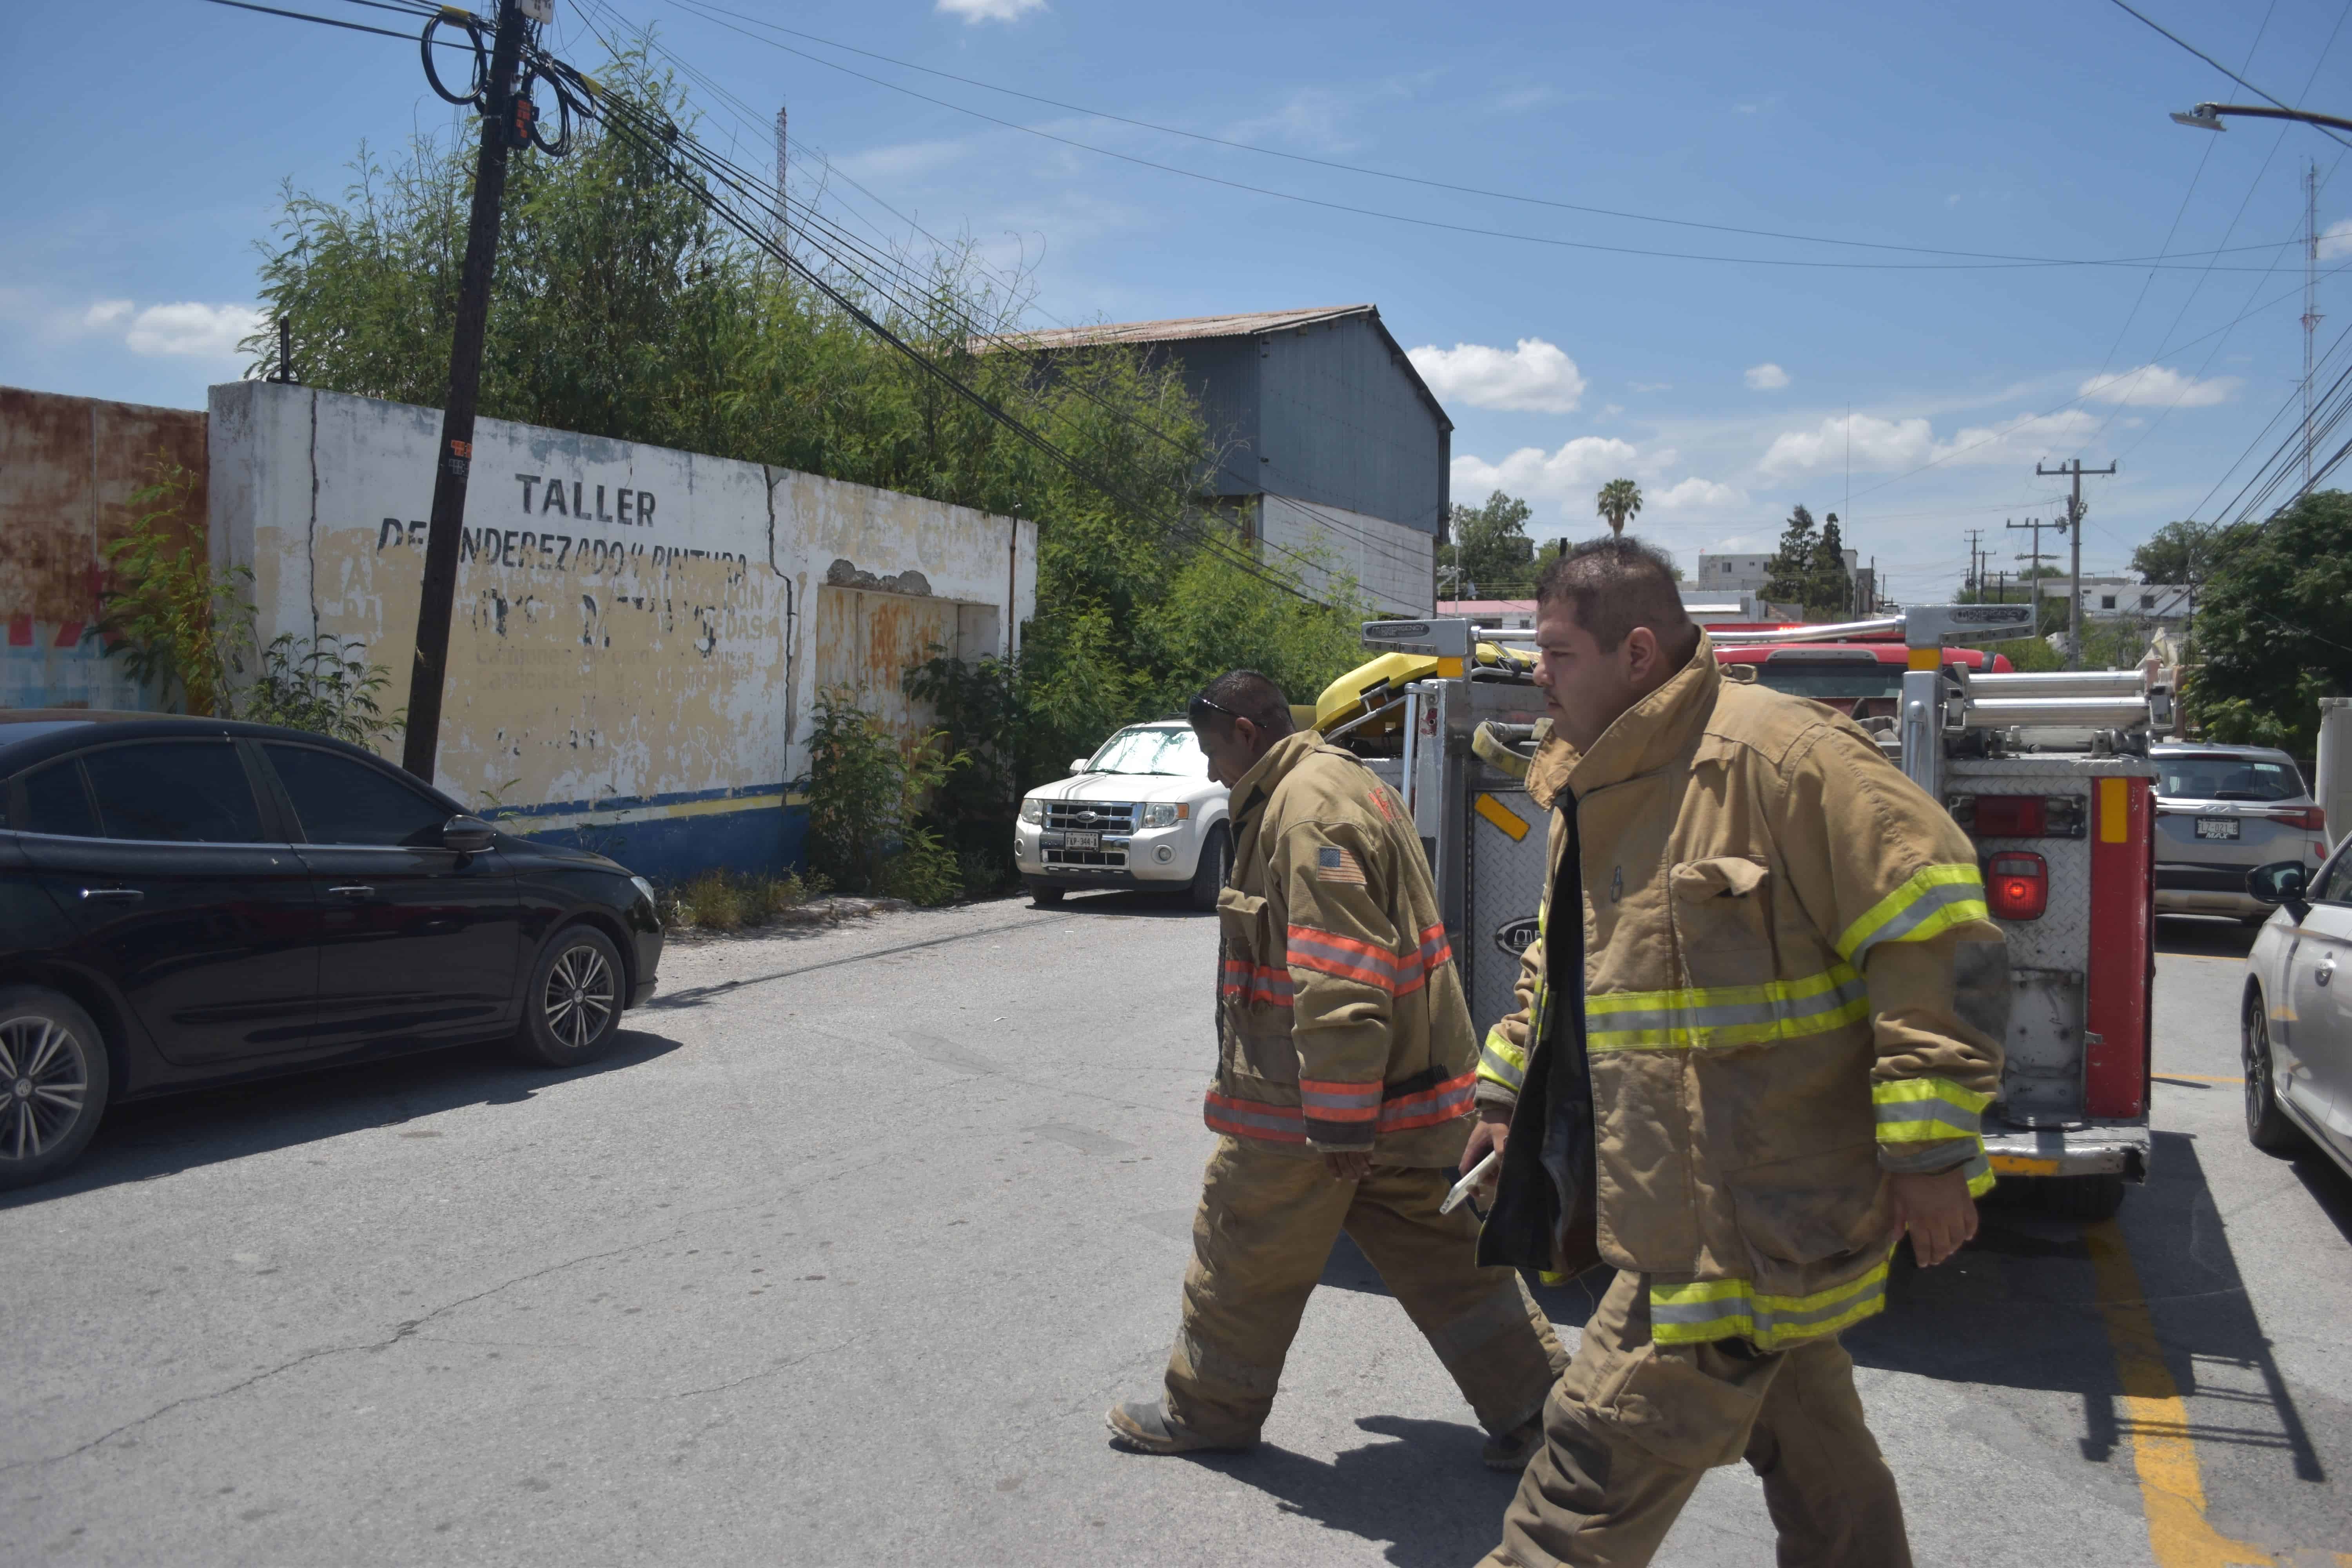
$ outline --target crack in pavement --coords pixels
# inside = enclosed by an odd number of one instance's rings
[[[649,1010],[698,1006],[712,999],[740,989],[861,962],[1010,931],[1029,930],[1081,918],[1075,914],[1045,916],[858,952],[804,965],[693,987],[653,998],[645,1006]]]
[[[656,1245],[683,1234],[682,1227],[658,1237],[559,1262],[436,1308],[421,1318],[400,1322],[390,1336],[377,1341],[318,1348],[214,1391],[182,1396],[58,1454],[31,1458],[0,1465],[0,1476],[27,1468],[51,1466],[76,1458],[184,1407],[225,1398],[323,1358],[356,1352],[383,1351],[415,1335],[419,1329],[443,1316],[505,1290],[572,1268]]]
[[[750,1383],[780,1374],[816,1357],[848,1348],[857,1342],[857,1336],[838,1344],[809,1351],[763,1370],[709,1387],[686,1390],[674,1394],[673,1398],[683,1398],[725,1392]]]

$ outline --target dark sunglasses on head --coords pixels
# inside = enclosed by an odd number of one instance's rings
[[[1238,720],[1244,716],[1213,700],[1204,693],[1192,699],[1188,708],[1188,721],[1197,728],[1203,723],[1202,713],[1203,710],[1225,715],[1229,719]]]

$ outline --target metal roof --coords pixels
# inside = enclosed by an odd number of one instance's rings
[[[1376,307],[1369,303],[1332,307],[1254,312],[1123,323],[1109,323],[1002,334],[974,341],[976,349],[1010,348],[1045,350],[1105,344],[1157,342],[1254,335],[1329,321],[1360,314],[1377,315]]]

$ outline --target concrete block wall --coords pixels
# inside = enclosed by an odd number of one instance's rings
[[[897,693],[911,626],[950,629],[959,654],[1003,653],[1034,608],[1034,524],[783,469],[486,419],[476,430],[436,783],[465,802],[502,814],[513,829],[597,849],[649,876],[679,878],[707,867],[777,869],[803,860],[811,716],[821,680],[896,697],[893,719],[908,729],[927,719]],[[263,641],[281,632],[355,639],[392,672],[385,707],[404,707],[440,419],[439,411],[250,381],[213,389],[210,437],[212,541],[216,561],[252,568]],[[841,627],[893,626],[892,636],[844,647]]]

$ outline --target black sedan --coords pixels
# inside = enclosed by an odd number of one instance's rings
[[[624,1011],[653,994],[662,940],[649,884],[603,857],[509,837],[361,748],[299,731],[228,721],[95,711],[0,710],[0,1188],[41,1180],[77,1158],[111,1101],[415,1050],[501,1038],[533,1063],[569,1068],[604,1052]]]

